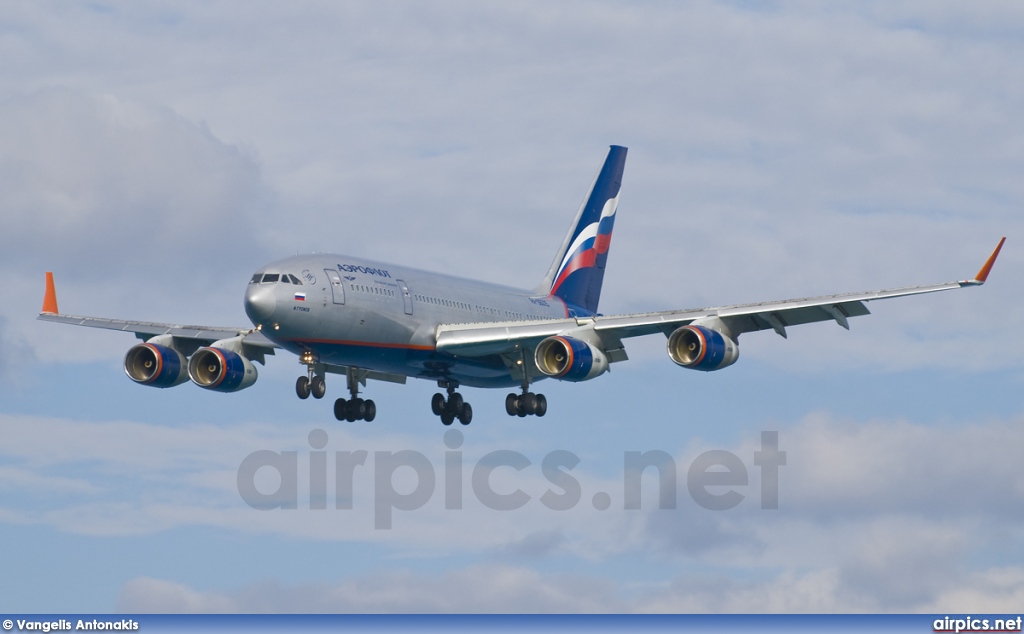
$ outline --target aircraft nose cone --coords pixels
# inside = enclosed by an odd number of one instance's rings
[[[272,289],[266,286],[252,285],[247,291],[245,296],[244,305],[245,311],[253,323],[257,324],[269,318],[274,312],[277,305],[277,301]]]

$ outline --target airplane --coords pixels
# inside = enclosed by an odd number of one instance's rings
[[[787,338],[787,327],[829,320],[848,330],[848,319],[869,314],[865,302],[981,285],[985,282],[1004,243],[1002,239],[973,279],[938,284],[741,305],[617,315],[601,315],[598,308],[628,148],[613,145],[540,284],[532,290],[518,289],[345,255],[315,254],[286,258],[259,268],[248,281],[243,306],[253,326],[225,328],[75,316],[59,313],[52,271],[47,273],[41,320],[131,332],[142,341],[129,349],[122,364],[129,378],[141,385],[166,389],[190,381],[207,390],[232,393],[252,386],[258,378],[255,366],[280,348],[296,355],[306,370],[296,381],[295,390],[300,399],[325,397],[327,374],[344,375],[349,396],[334,401],[335,419],[373,421],[377,412],[375,401],[359,397],[368,379],[404,383],[410,377],[435,381],[444,391],[432,396],[431,409],[444,425],[471,423],[474,410],[457,390],[461,387],[520,388],[506,395],[505,408],[508,416],[544,416],[548,410],[547,398],[530,390],[535,381],[551,378],[571,382],[587,381],[607,373],[611,364],[627,360],[624,339],[658,333],[666,337],[669,359],[685,369],[716,372],[735,363],[739,356],[738,337],[745,333],[770,329]]]

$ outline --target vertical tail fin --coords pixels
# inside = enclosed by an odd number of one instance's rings
[[[625,161],[627,148],[612,145],[604,163],[541,285],[541,291],[560,298],[571,308],[582,309],[592,314],[597,312],[598,305],[612,232]]]

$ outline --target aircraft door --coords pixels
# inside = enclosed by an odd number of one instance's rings
[[[407,284],[402,280],[396,280],[399,285],[401,289],[403,298],[405,315],[413,315],[413,300]]]
[[[345,305],[345,296],[344,289],[340,275],[336,270],[330,269],[324,269],[330,282],[332,295],[333,303],[337,305]]]

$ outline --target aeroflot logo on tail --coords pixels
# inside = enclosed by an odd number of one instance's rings
[[[355,272],[373,275],[387,278],[391,278],[390,274],[387,270],[370,267],[365,267],[360,265],[344,264],[339,264],[338,267],[339,271],[348,272]]]

